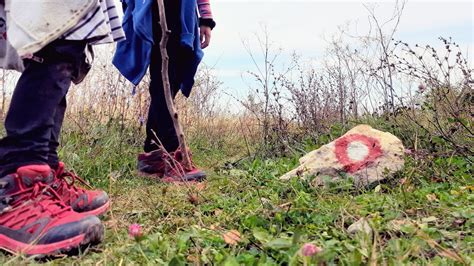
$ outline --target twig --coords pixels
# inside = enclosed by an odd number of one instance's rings
[[[248,155],[248,157],[251,157],[251,153],[249,145],[246,134],[245,133],[243,128],[243,124],[241,118],[239,118],[239,120],[241,127],[240,126],[242,133],[246,146]]]
[[[187,169],[191,169],[192,167],[186,143],[184,134],[180,123],[179,124],[178,114],[174,106],[173,98],[172,98],[169,78],[168,71],[169,57],[166,49],[169,37],[171,32],[168,28],[166,20],[165,8],[163,0],[157,0],[160,20],[159,22],[161,27],[162,33],[162,37],[160,43],[160,49],[162,60],[162,69],[161,71],[166,102],[169,112],[172,118],[174,127],[178,138],[180,148],[183,154],[183,161],[184,165]]]

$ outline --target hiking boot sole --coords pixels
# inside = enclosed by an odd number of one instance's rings
[[[35,258],[40,259],[47,257],[52,257],[73,252],[79,249],[81,250],[92,245],[102,242],[104,235],[104,226],[101,224],[96,224],[87,228],[85,232],[72,238],[49,244],[43,244],[39,245],[23,243],[10,238],[4,235],[0,235],[0,248],[14,254],[23,254],[29,256],[35,256]]]
[[[137,175],[141,177],[145,177],[154,179],[164,183],[173,183],[198,182],[202,182],[206,180],[207,176],[204,172],[200,172],[191,174],[186,174],[183,178],[179,177],[174,177],[168,176],[164,177],[163,174],[152,174],[144,172],[137,170]]]
[[[81,212],[81,213],[89,215],[97,216],[101,216],[107,212],[110,206],[110,201],[106,201],[108,202],[106,203],[100,207],[90,211],[85,212]]]

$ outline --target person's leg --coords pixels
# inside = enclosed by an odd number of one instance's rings
[[[190,170],[182,165],[183,158],[182,153],[179,149],[179,141],[174,127],[172,118],[168,110],[164,92],[161,70],[162,61],[159,44],[161,37],[161,30],[158,24],[154,24],[154,31],[155,45],[152,50],[150,69],[151,82],[150,85],[150,93],[151,99],[146,127],[146,138],[144,146],[145,153],[139,154],[138,159],[138,168],[141,173],[154,175],[162,177],[161,180],[170,182],[181,181],[202,181],[206,176],[204,172],[192,166]],[[168,72],[173,99],[179,91],[180,69],[180,63],[185,56],[186,49],[181,49],[180,35],[181,31],[180,14],[180,0],[169,0],[165,2],[166,13],[168,28],[172,31],[167,46],[167,50],[169,58]],[[171,154],[171,158],[158,148],[160,142],[169,154]],[[156,3],[152,14],[158,14]],[[159,21],[155,15],[153,21]]]
[[[66,41],[55,41],[34,55],[40,62],[26,60],[26,67],[15,89],[5,125],[7,136],[0,141],[0,221],[0,248],[30,255],[42,254],[40,255],[54,254],[92,243],[99,242],[103,237],[103,226],[97,217],[84,213],[77,213],[64,203],[51,189],[54,179],[54,173],[48,164],[48,156],[50,139],[55,123],[55,115],[60,104],[66,94],[72,79],[76,73],[75,61],[83,54],[85,43]]]
[[[81,42],[56,41],[35,54],[36,58],[43,60],[43,62],[38,62],[31,60],[25,60],[25,69],[20,78],[14,91],[8,113],[5,122],[6,136],[0,140],[0,176],[15,172],[18,167],[33,164],[48,164],[48,155],[51,136],[55,123],[54,116],[61,102],[64,98],[71,84],[71,80],[76,74],[75,64],[84,51],[85,43]]]
[[[149,88],[151,99],[146,126],[146,137],[144,147],[144,152],[150,152],[158,149],[160,141],[168,152],[173,152],[178,148],[179,143],[170,113],[169,113],[165,98],[161,70],[162,61],[159,44],[161,37],[161,30],[157,24],[154,24],[154,31],[155,45],[152,50],[150,69],[151,82]],[[176,60],[178,56],[178,49],[180,45],[180,32],[181,32],[179,19],[180,1],[172,0],[174,1],[165,1],[167,20],[168,27],[172,32],[168,42],[167,49],[169,57],[169,62],[168,71],[173,99],[179,90]],[[155,3],[153,7],[154,21],[158,20],[157,4]]]
[[[144,148],[144,152],[150,152],[159,148],[159,143],[161,143],[168,152],[172,152],[178,148],[179,143],[173,123],[173,121],[168,109],[165,98],[164,90],[161,75],[161,66],[158,70],[156,66],[152,65],[150,68],[151,75],[150,92],[151,99],[146,126],[146,138]],[[176,85],[172,86],[172,95],[175,96],[177,92]],[[156,51],[154,56],[152,52],[152,57],[160,59],[161,56],[156,55]],[[154,49],[155,51],[159,49]],[[153,61],[157,59],[152,59]]]
[[[58,151],[60,134],[67,106],[67,102],[66,97],[63,97],[56,109],[53,119],[53,123],[48,148],[48,164],[55,173],[55,180],[52,186],[66,205],[71,206],[74,211],[82,213],[86,213],[94,215],[100,215],[106,212],[110,206],[109,198],[106,192],[101,190],[87,190],[78,186],[79,184],[86,185],[84,181],[72,172],[66,170],[64,163],[59,160]],[[79,70],[82,63],[77,65]],[[78,182],[71,183],[71,179]]]
[[[63,98],[57,107],[54,116],[54,124],[51,131],[51,136],[49,142],[48,159],[48,163],[52,169],[57,169],[59,166],[59,159],[57,150],[59,146],[59,140],[61,129],[64,120],[65,110],[66,112],[67,102],[66,97]]]

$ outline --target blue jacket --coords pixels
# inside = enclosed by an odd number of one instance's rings
[[[123,21],[123,26],[126,36],[126,40],[118,43],[116,51],[113,59],[113,63],[123,76],[137,86],[144,76],[151,61],[151,51],[154,44],[152,24],[152,4],[154,0],[125,0],[126,6]],[[203,52],[200,46],[199,29],[198,18],[196,8],[197,4],[196,0],[181,0],[181,35],[180,37],[182,49],[190,50],[191,52],[185,52],[185,57],[179,63],[180,89],[185,96],[189,96],[194,82],[194,77],[197,71],[198,66],[201,61],[203,56]]]

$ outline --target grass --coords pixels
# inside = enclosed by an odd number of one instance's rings
[[[248,156],[243,141],[229,142],[197,136],[191,139],[195,162],[207,170],[209,177],[207,182],[198,186],[175,186],[140,177],[135,173],[136,155],[140,150],[143,136],[130,129],[121,130],[113,126],[93,126],[88,134],[82,134],[68,126],[64,132],[61,156],[69,166],[95,186],[105,190],[110,194],[113,202],[111,210],[103,219],[107,229],[104,243],[77,256],[60,258],[46,263],[55,264],[132,265],[136,264],[177,265],[256,265],[343,264],[347,265],[376,264],[401,265],[409,264],[424,265],[461,265],[474,263],[474,187],[471,158],[455,157],[438,158],[426,157],[421,159],[407,158],[405,169],[392,180],[369,190],[356,190],[345,182],[325,189],[312,187],[308,182],[296,179],[286,182],[279,181],[277,177],[297,165],[298,155],[269,159]],[[364,217],[373,229],[371,234],[360,233],[353,235],[347,233],[347,227]],[[299,251],[302,245],[311,241],[324,250],[312,258],[303,258]],[[29,258],[19,256],[0,255],[0,264],[39,263]],[[128,225],[138,223],[144,227],[144,237],[140,242],[130,238],[127,233]],[[226,243],[222,236],[231,230],[237,230],[241,236],[234,245]],[[314,149],[318,144],[307,145],[306,150]]]

